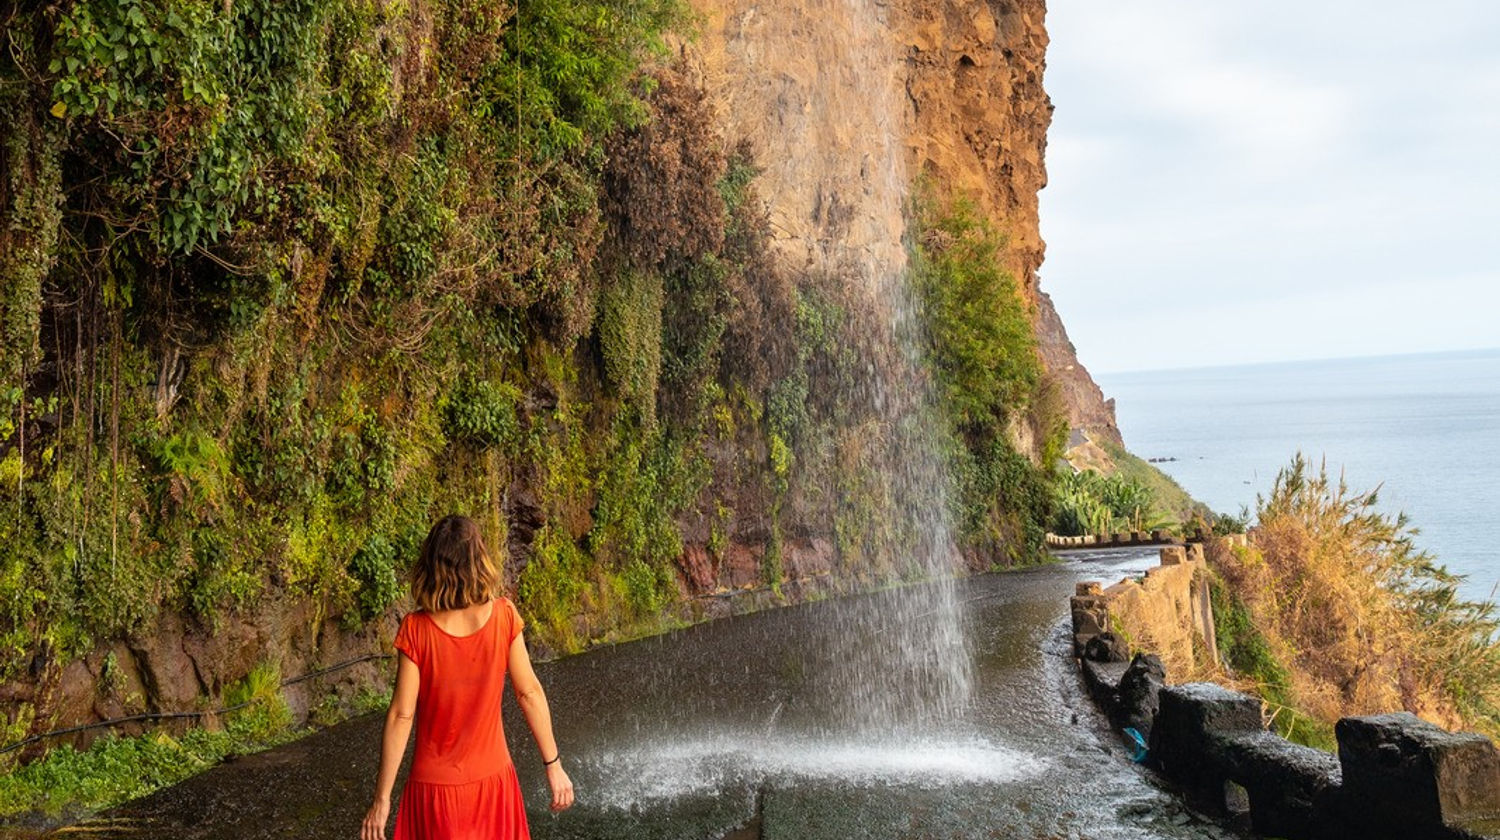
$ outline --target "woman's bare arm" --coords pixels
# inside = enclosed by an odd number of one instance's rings
[[[574,800],[573,786],[561,764],[560,755],[553,732],[550,711],[545,694],[532,666],[523,636],[518,634],[511,644],[508,660],[508,669],[511,676],[512,687],[544,762],[549,762],[546,767],[548,782],[552,792],[551,810],[560,811],[572,805]]]
[[[395,685],[383,732],[380,763],[373,802],[362,825],[361,840],[384,840],[386,823],[389,815],[390,799],[396,776],[405,751],[413,723],[420,681],[419,671],[415,663],[403,653],[397,653],[398,664]]]

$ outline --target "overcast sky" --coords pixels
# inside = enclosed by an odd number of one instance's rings
[[[1056,107],[1047,154],[1049,185],[1042,193],[1041,225],[1048,247],[1041,286],[1052,295],[1085,366],[1104,372],[1500,346],[1500,1],[1438,0],[1418,4],[1380,0],[1050,0],[1047,21],[1051,39],[1045,83]]]

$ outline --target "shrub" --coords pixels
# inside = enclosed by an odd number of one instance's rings
[[[1353,492],[1321,466],[1315,470],[1300,453],[1277,477],[1270,495],[1259,500],[1250,549],[1215,548],[1212,559],[1231,593],[1240,600],[1271,647],[1293,652],[1283,660],[1290,673],[1291,703],[1326,723],[1348,714],[1366,714],[1404,708],[1451,726],[1467,725],[1500,732],[1500,625],[1492,603],[1466,601],[1457,596],[1460,580],[1415,546],[1414,533],[1403,515],[1380,512],[1375,492]]]
[[[919,202],[917,213],[921,234],[914,251],[912,276],[922,304],[928,356],[940,382],[942,402],[961,434],[970,439],[991,439],[1003,433],[1006,422],[1031,403],[1043,377],[1030,316],[1018,292],[1014,278],[1000,267],[1003,238],[969,201],[956,200],[945,210]]]
[[[380,615],[401,595],[401,587],[396,573],[397,551],[394,545],[383,536],[376,534],[370,537],[351,559],[348,572],[358,584],[357,600],[359,607],[358,613],[365,621]]]
[[[939,436],[952,470],[958,477],[956,508],[963,541],[992,563],[1043,557],[1045,531],[1052,517],[1051,475],[1018,450],[1010,432],[1011,424],[1028,423],[1039,437],[1036,458],[1049,461],[1059,449],[1063,427],[1059,405],[1043,374],[1029,312],[1013,277],[1000,266],[1004,239],[970,201],[959,199],[940,204],[929,186],[923,186],[914,207],[916,236],[911,249],[911,278],[919,303],[922,348],[937,385],[937,403],[949,434]]]
[[[656,272],[627,270],[615,278],[602,292],[598,332],[605,374],[620,395],[639,409],[648,422],[654,421],[657,387],[662,359],[663,280]]]
[[[279,670],[264,663],[225,692],[224,701],[228,707],[248,702],[248,707],[229,713],[223,730],[194,729],[177,738],[163,731],[131,737],[105,736],[82,752],[67,744],[49,752],[45,757],[0,777],[0,817],[38,810],[55,816],[68,807],[101,808],[146,795],[211,767],[233,754],[253,752],[284,742],[300,734],[294,730],[279,683]]]
[[[517,446],[520,434],[517,406],[522,397],[520,390],[508,383],[491,381],[487,379],[465,378],[449,397],[444,413],[444,432],[450,440],[465,442],[480,448]]]
[[[1106,476],[1094,471],[1075,472],[1064,470],[1055,482],[1056,513],[1051,526],[1056,533],[1066,535],[1100,534],[1131,530],[1148,531],[1169,526],[1172,521],[1161,513],[1156,495],[1148,485],[1123,474]]]

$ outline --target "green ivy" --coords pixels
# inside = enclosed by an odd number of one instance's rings
[[[522,395],[516,387],[507,383],[479,379],[462,381],[449,399],[444,416],[444,430],[449,439],[468,443],[480,447],[514,447],[519,441],[520,429],[517,407]]]
[[[396,571],[398,560],[396,547],[384,536],[377,533],[370,536],[350,561],[349,573],[359,585],[357,596],[360,616],[367,620],[381,615],[401,595],[401,588]]]
[[[657,386],[662,363],[662,321],[664,301],[664,288],[661,276],[653,272],[627,270],[603,290],[598,329],[605,374],[621,396],[636,406],[649,421],[654,420]]]
[[[961,198],[939,203],[930,185],[924,185],[914,205],[915,228],[910,271],[919,300],[926,357],[937,382],[943,449],[957,479],[956,518],[966,545],[995,562],[1041,559],[1045,554],[1044,535],[1053,518],[1054,497],[1050,484],[1052,462],[1059,453],[1066,428],[1042,370],[1029,313],[1012,276],[1000,267],[1004,238],[970,201]],[[1020,453],[1012,439],[1011,425],[1023,420],[1042,432],[1037,453]]]

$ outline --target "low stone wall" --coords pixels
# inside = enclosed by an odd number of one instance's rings
[[[1141,580],[1127,578],[1105,590],[1095,583],[1081,584],[1071,604],[1076,653],[1081,656],[1090,638],[1106,633],[1105,642],[1121,648],[1114,661],[1124,661],[1130,649],[1154,651],[1174,674],[1190,674],[1199,660],[1217,664],[1217,651],[1206,564],[1201,544],[1184,546],[1164,546],[1160,551],[1161,564],[1147,571]]]
[[[1337,755],[1295,744],[1265,730],[1260,699],[1209,682],[1167,685],[1167,669],[1155,654],[1137,653],[1126,663],[1127,647],[1117,631],[1132,627],[1158,627],[1175,615],[1188,639],[1197,636],[1212,650],[1212,616],[1206,600],[1206,577],[1201,554],[1190,549],[1163,549],[1163,566],[1150,570],[1143,581],[1125,581],[1104,591],[1097,583],[1082,583],[1072,601],[1075,652],[1090,693],[1119,727],[1135,729],[1147,745],[1143,761],[1182,787],[1194,805],[1245,819],[1256,833],[1294,840],[1471,840],[1500,838],[1500,751],[1483,734],[1451,733],[1408,713],[1346,718],[1336,724]]]

